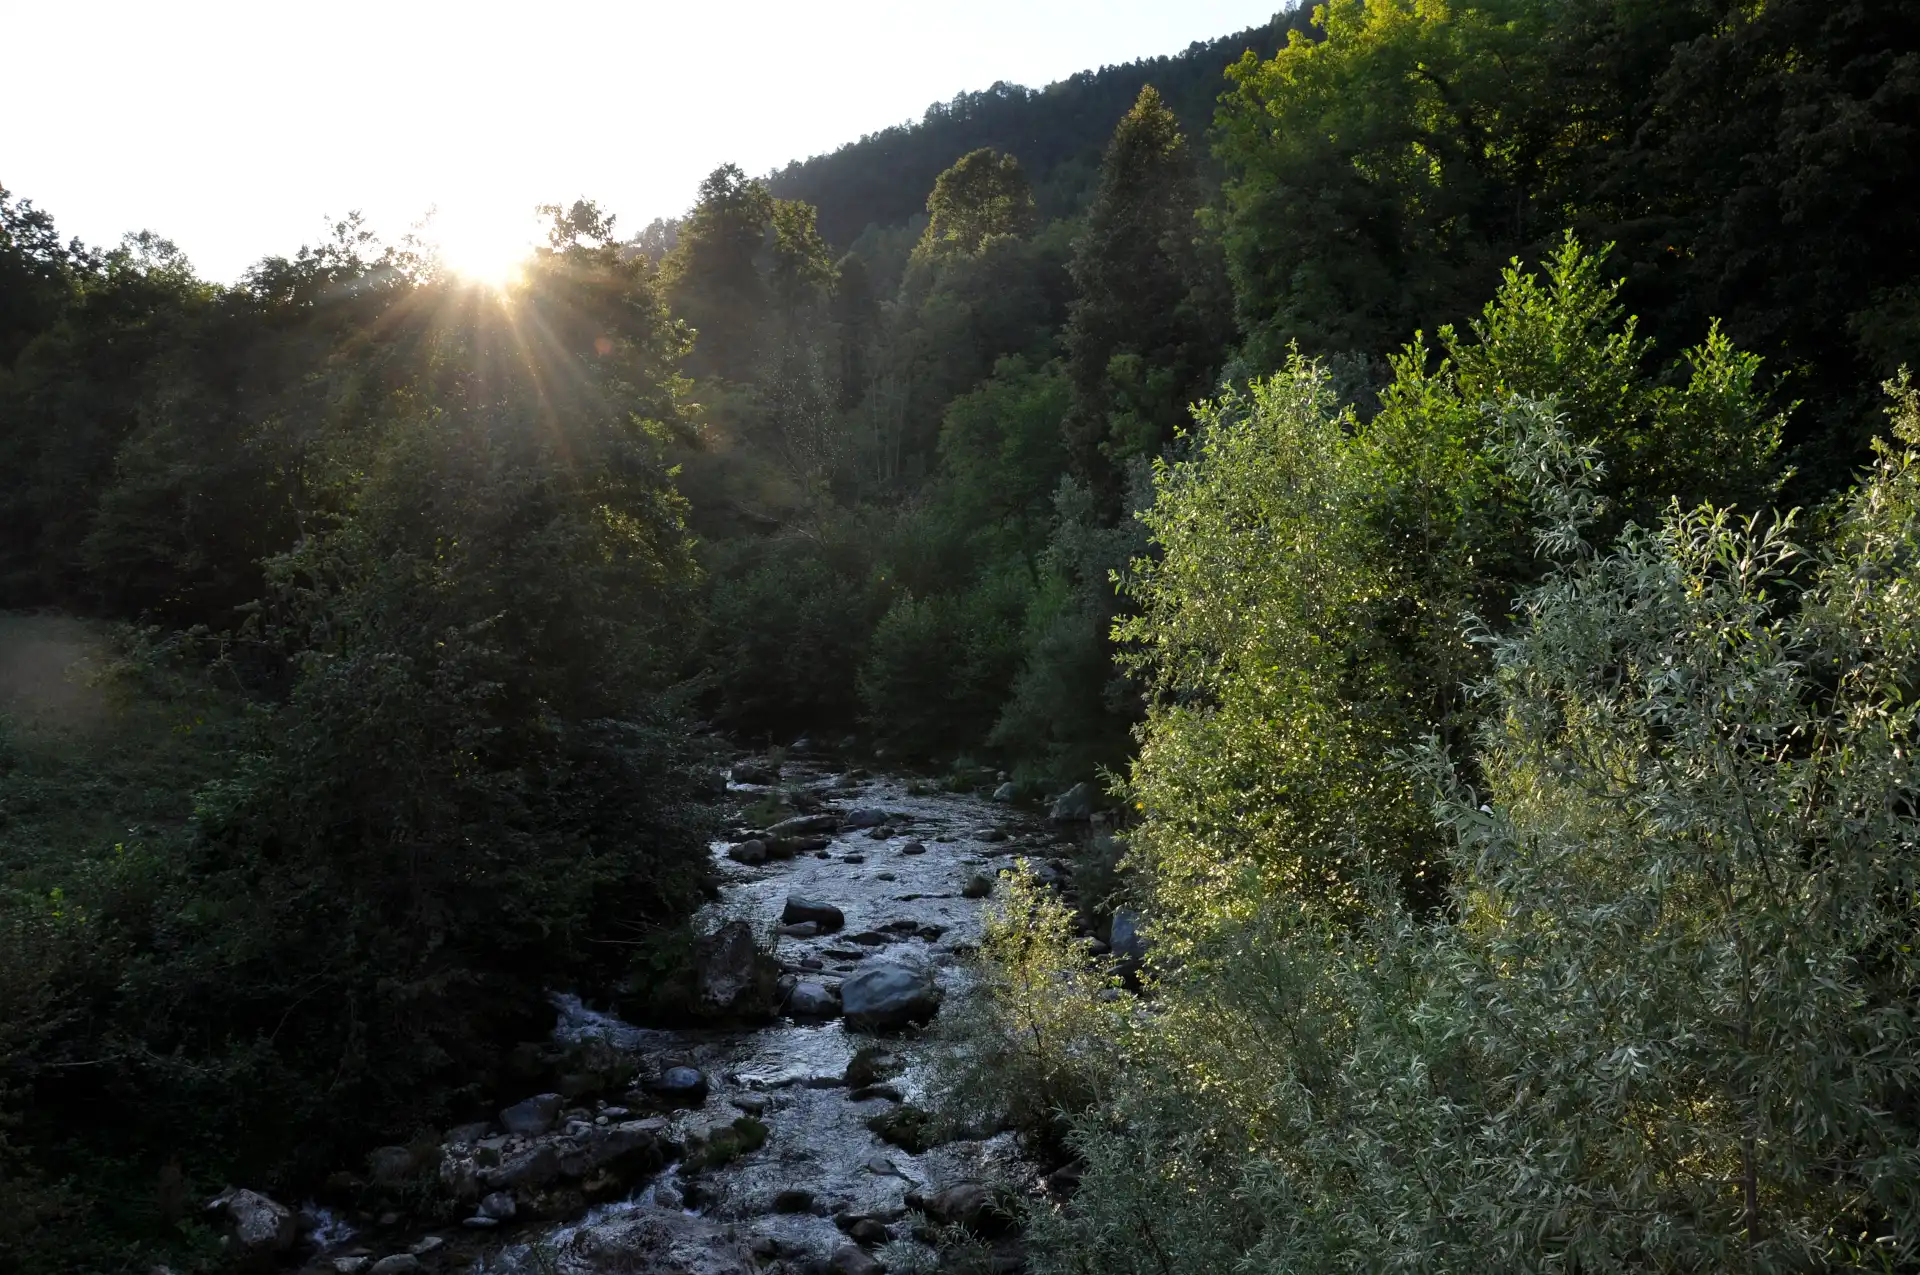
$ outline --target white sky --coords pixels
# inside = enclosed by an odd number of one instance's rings
[[[920,114],[929,103],[1003,79],[1038,87],[1075,71],[1169,52],[1267,20],[1283,0],[971,0],[908,4],[865,0],[783,4],[719,0],[578,0],[568,3],[327,0],[172,0],[0,0],[0,184],[55,215],[62,234],[110,245],[125,231],[149,228],[177,241],[204,275],[230,281],[260,256],[318,239],[326,216],[362,209],[382,233],[395,238],[434,204],[447,238],[510,239],[533,204],[590,196],[618,215],[623,234],[688,207],[700,177],[727,160],[757,174]]]

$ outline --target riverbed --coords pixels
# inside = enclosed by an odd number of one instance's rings
[[[849,1029],[843,1019],[805,1020],[783,1015],[756,1030],[664,1031],[637,1028],[558,995],[556,1038],[566,1042],[598,1037],[631,1056],[640,1074],[658,1076],[675,1067],[697,1067],[709,1086],[703,1100],[670,1116],[673,1145],[699,1147],[746,1115],[765,1126],[764,1144],[726,1163],[694,1172],[675,1164],[619,1199],[566,1222],[525,1226],[480,1251],[472,1268],[483,1275],[583,1275],[678,1271],[698,1275],[768,1270],[865,1272],[930,1263],[932,1253],[912,1247],[925,1218],[908,1203],[957,1184],[1019,1179],[1018,1154],[1009,1135],[967,1137],[915,1152],[887,1143],[867,1126],[871,1118],[926,1099],[931,1045],[923,1032],[868,1033]],[[839,827],[821,849],[756,865],[728,857],[741,832],[712,846],[721,889],[699,921],[708,932],[738,917],[774,943],[774,956],[790,977],[831,986],[878,961],[929,970],[943,995],[942,1016],[970,995],[968,966],[990,898],[965,897],[1020,856],[1065,867],[1068,838],[1033,815],[977,795],[932,791],[904,779],[838,773],[828,766],[788,763],[778,786],[729,783],[729,797],[739,810],[785,790],[822,812],[881,824],[875,827]],[[808,938],[782,932],[781,917],[791,895],[830,904],[845,914],[842,928]],[[846,1084],[847,1066],[861,1046],[878,1043],[895,1055],[899,1072],[863,1089]]]

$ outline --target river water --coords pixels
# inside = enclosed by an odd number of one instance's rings
[[[701,1068],[711,1085],[704,1104],[673,1116],[677,1140],[696,1144],[748,1111],[770,1130],[764,1146],[729,1163],[691,1175],[671,1168],[618,1203],[598,1206],[580,1220],[525,1229],[479,1254],[474,1269],[486,1275],[585,1275],[679,1271],[692,1275],[723,1275],[746,1270],[864,1270],[834,1218],[862,1215],[886,1225],[894,1246],[881,1247],[869,1231],[868,1251],[906,1266],[907,1192],[1002,1175],[1017,1159],[1008,1136],[952,1142],[915,1155],[880,1140],[866,1122],[896,1105],[889,1096],[856,1099],[840,1078],[858,1047],[879,1041],[895,1051],[906,1069],[890,1083],[908,1103],[925,1097],[929,1046],[916,1034],[878,1037],[851,1031],[840,1020],[803,1022],[784,1017],[754,1031],[648,1031],[594,1011],[571,997],[556,997],[558,1039],[600,1038],[633,1055],[644,1076],[680,1064]],[[979,940],[985,901],[962,897],[962,888],[975,873],[995,874],[1019,855],[1042,860],[1066,853],[1065,842],[1037,819],[975,796],[920,792],[899,778],[855,778],[788,763],[782,786],[817,796],[829,811],[879,810],[888,817],[884,828],[840,831],[824,853],[751,866],[730,861],[725,840],[713,846],[721,893],[701,919],[706,930],[741,916],[761,935],[774,934],[789,893],[836,906],[846,914],[844,930],[813,938],[780,937],[775,954],[784,967],[830,985],[875,960],[922,964],[933,971],[944,993],[943,1014],[969,995],[966,959]],[[767,795],[768,789],[730,784],[731,796],[742,806]]]

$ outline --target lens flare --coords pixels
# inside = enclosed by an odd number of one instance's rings
[[[531,218],[470,210],[436,211],[430,218],[424,237],[433,244],[442,264],[455,275],[476,284],[504,291],[518,280],[536,242]]]

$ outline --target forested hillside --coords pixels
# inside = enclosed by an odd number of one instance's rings
[[[1912,1270],[1920,1253],[1920,1025],[1914,1000],[1920,405],[1920,0],[1334,0],[1233,37],[1035,90],[999,85],[760,180],[722,163],[682,218],[628,238],[589,200],[546,209],[550,240],[503,291],[464,282],[417,242],[383,243],[357,222],[219,286],[151,231],[106,249],[68,241],[22,191],[0,198],[0,654],[0,720],[0,1266],[25,1271],[221,1271],[233,1259],[189,1204],[236,1180],[305,1190],[336,1167],[491,1101],[558,987],[665,1014],[689,914],[708,893],[714,747],[830,740],[867,762],[1037,803],[1086,782],[1103,808],[1070,881],[1007,877],[936,1105],[952,1128],[1013,1129],[1051,1187],[1003,1202],[1039,1271]],[[967,1236],[945,1235],[949,1270],[986,1269]],[[34,669],[91,667],[84,695]]]
[[[920,121],[880,130],[825,155],[794,161],[767,178],[772,194],[815,206],[824,238],[843,250],[868,228],[902,226],[923,213],[926,195],[936,176],[958,156],[986,147],[1013,155],[1030,176],[1040,216],[1050,219],[1082,212],[1095,187],[1101,158],[1115,121],[1150,83],[1158,90],[1187,132],[1198,137],[1209,128],[1224,71],[1248,51],[1270,57],[1295,29],[1312,36],[1311,7],[1286,9],[1265,26],[1194,45],[1180,53],[1082,72],[1039,89],[1003,82],[930,105]]]

